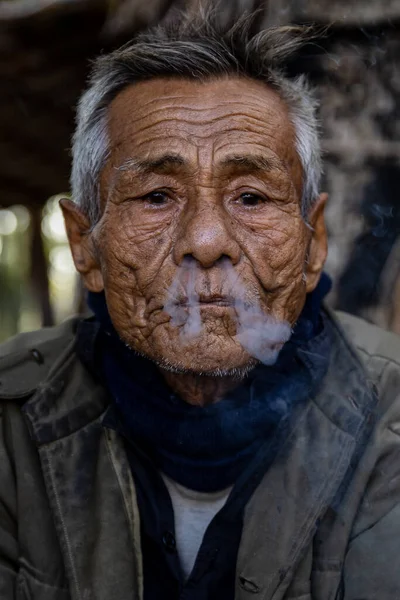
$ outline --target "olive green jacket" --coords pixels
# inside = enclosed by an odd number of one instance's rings
[[[347,315],[340,315],[341,327],[331,315],[334,339],[330,365],[319,393],[298,409],[285,442],[246,507],[237,564],[235,600],[400,600],[400,338]],[[101,423],[108,404],[107,394],[77,358],[74,348],[74,337],[78,321],[74,318],[58,327],[21,335],[0,347],[0,600],[140,600],[143,596],[143,582],[139,516],[133,479],[120,437]]]

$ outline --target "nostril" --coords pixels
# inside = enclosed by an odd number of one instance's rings
[[[182,258],[181,265],[188,265],[192,263],[197,263],[197,259],[192,255],[194,254],[186,253],[188,254],[184,254]]]
[[[226,254],[222,254],[221,256],[216,262],[221,265],[228,263],[226,262],[232,263],[232,261],[231,257]]]

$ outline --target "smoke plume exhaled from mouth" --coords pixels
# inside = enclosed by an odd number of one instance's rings
[[[274,364],[284,343],[290,338],[291,328],[288,322],[281,321],[263,311],[257,298],[249,299],[246,287],[236,272],[230,260],[226,258],[219,261],[218,268],[222,271],[221,284],[222,290],[217,297],[224,303],[233,307],[236,324],[236,333],[233,337],[250,355],[266,365]],[[196,289],[196,282],[200,279],[201,269],[194,259],[187,258],[182,263],[167,293],[168,294],[164,309],[171,318],[170,325],[180,328],[180,336],[183,343],[188,343],[201,334],[204,327],[201,316],[201,310],[202,301]]]
[[[163,309],[171,316],[171,325],[181,327],[180,334],[182,339],[187,342],[200,334],[203,326],[201,320],[199,298],[195,288],[196,282],[196,272],[198,268],[195,262],[188,259],[184,259],[168,291],[168,299]],[[185,295],[186,300],[184,304],[178,300],[179,294],[182,289]]]

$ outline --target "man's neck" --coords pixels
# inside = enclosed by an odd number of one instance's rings
[[[166,382],[172,390],[186,402],[189,404],[197,406],[204,406],[215,403],[223,399],[226,394],[239,386],[244,377],[240,378],[236,376],[206,376],[189,373],[175,373],[161,369],[161,372]]]

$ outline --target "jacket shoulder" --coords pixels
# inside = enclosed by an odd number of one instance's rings
[[[73,317],[54,327],[43,328],[37,331],[19,334],[0,345],[0,399],[6,400],[19,399],[24,399],[30,396],[47,377],[52,368],[70,345],[74,343],[76,330],[81,318]]]
[[[400,433],[400,377],[400,336],[382,329],[359,318],[343,312],[337,312],[335,315],[343,335],[355,349],[364,366],[369,384],[373,385],[378,393],[380,412],[386,414],[388,419],[395,423]]]
[[[392,332],[384,330],[362,319],[350,314],[339,311],[334,313],[337,318],[346,337],[360,353],[369,357],[375,357],[387,361],[391,361],[400,367],[400,336]]]

